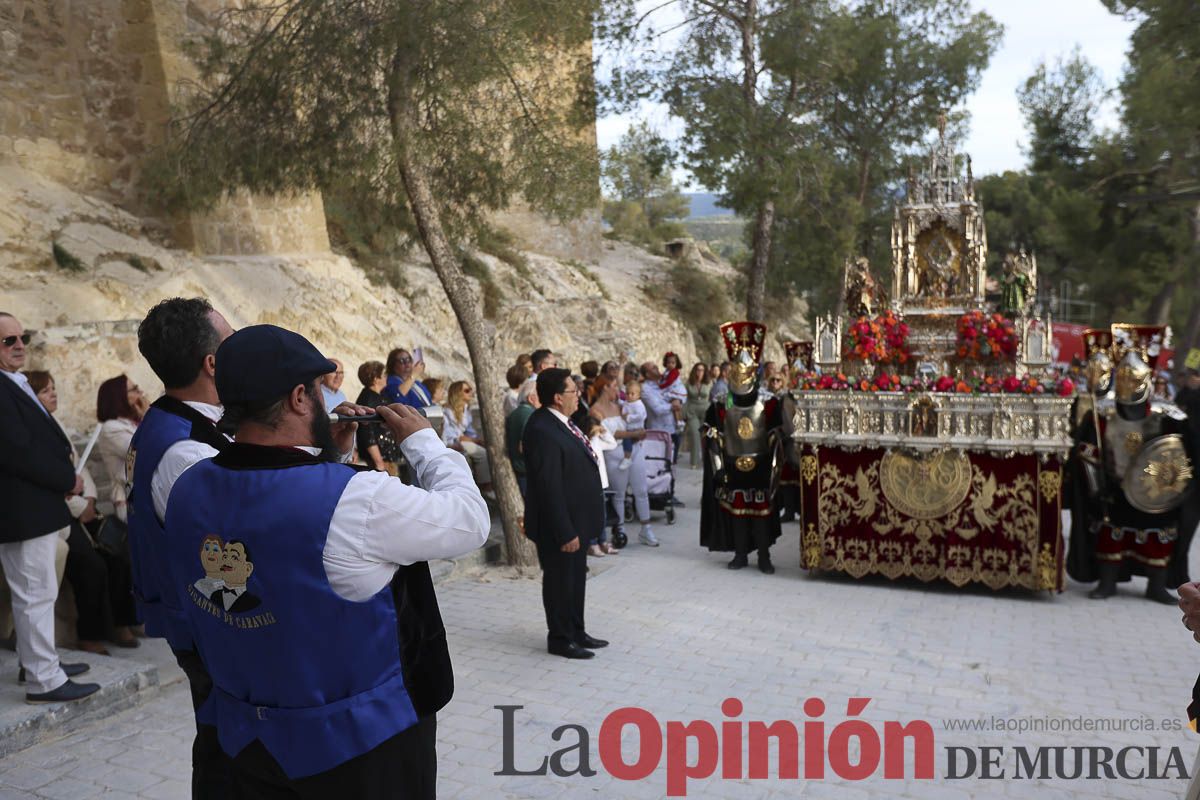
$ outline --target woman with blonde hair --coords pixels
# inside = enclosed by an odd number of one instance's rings
[[[488,491],[491,487],[491,477],[484,440],[478,436],[474,428],[470,406],[474,394],[473,389],[467,381],[460,380],[450,384],[444,409],[442,439],[446,445],[463,453],[471,465],[475,479],[481,491]]]

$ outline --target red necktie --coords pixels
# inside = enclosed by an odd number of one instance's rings
[[[598,459],[591,447],[590,442],[580,429],[576,426],[574,422],[569,419],[567,421],[569,429],[576,438],[583,444],[594,461]]]

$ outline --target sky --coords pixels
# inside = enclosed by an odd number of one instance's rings
[[[970,114],[969,135],[960,149],[972,156],[975,176],[1022,169],[1026,163],[1023,148],[1028,138],[1018,107],[1016,91],[1042,60],[1052,63],[1079,46],[1084,57],[1098,69],[1107,89],[1116,89],[1125,67],[1125,54],[1136,23],[1109,12],[1099,0],[974,0],[973,7],[987,11],[1005,27],[1001,46],[993,56],[978,89],[966,104]],[[645,106],[636,113],[603,118],[598,121],[598,141],[602,150],[614,144],[633,122],[643,119],[668,135],[677,134],[681,126],[660,107]],[[1110,99],[1099,121],[1102,127],[1115,128],[1118,123],[1118,105]],[[686,184],[689,176],[681,172],[676,178]],[[690,186],[691,190],[702,191],[704,187]]]

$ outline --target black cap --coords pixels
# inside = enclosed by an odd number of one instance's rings
[[[274,325],[263,324],[243,328],[232,334],[221,344],[216,353],[215,383],[221,404],[259,410],[280,400],[299,384],[307,384],[319,376],[336,371],[336,365],[321,354],[312,343],[299,334]]]

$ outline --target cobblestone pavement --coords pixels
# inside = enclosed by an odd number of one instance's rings
[[[827,770],[825,780],[711,778],[687,782],[688,797],[923,798],[1181,798],[1186,780],[1103,779],[1014,779],[1017,746],[1157,748],[1159,773],[1176,746],[1190,774],[1198,740],[1185,730],[1141,730],[1145,723],[1179,725],[1200,660],[1200,651],[1179,624],[1178,610],[1141,600],[1137,583],[1109,602],[1089,601],[1078,584],[1055,596],[807,576],[798,567],[798,530],[792,523],[774,550],[778,574],[725,570],[727,556],[706,553],[697,544],[699,473],[681,469],[679,524],[657,526],[663,546],[654,550],[632,542],[620,556],[593,560],[588,589],[588,630],[613,642],[590,661],[568,661],[545,654],[539,582],[500,569],[452,580],[438,588],[456,667],[457,694],[439,718],[439,795],[449,798],[657,798],[667,794],[666,756],[646,779],[622,782],[605,769],[599,757],[601,724],[608,714],[626,705],[643,707],[660,722],[706,720],[721,729],[723,699],[734,696],[743,702],[742,722],[791,720],[806,733],[801,742],[821,741],[804,727],[806,698],[823,698],[826,741],[847,717],[847,697],[871,698],[861,717],[879,732],[887,720],[928,720],[936,738],[933,780],[914,780],[910,742],[903,780],[884,780],[882,765],[865,781],[846,781]],[[186,797],[191,723],[185,687],[175,683],[145,704],[99,725],[0,760],[0,798]],[[570,723],[587,729],[592,777],[498,775],[504,764],[503,719],[497,705],[523,705],[513,716],[513,767],[529,771],[557,749],[577,744],[577,729],[553,739],[556,728]],[[947,747],[1004,747],[997,764],[1006,778],[947,780]],[[1117,719],[1126,730],[1076,731],[950,731],[945,720],[996,718],[1045,726]],[[638,735],[627,727],[622,749],[627,763],[636,763]],[[1149,768],[1146,751],[1129,753],[1126,774]],[[572,770],[579,755],[572,751],[563,761]],[[772,746],[771,776],[779,775]],[[739,775],[731,756],[724,766]]]

